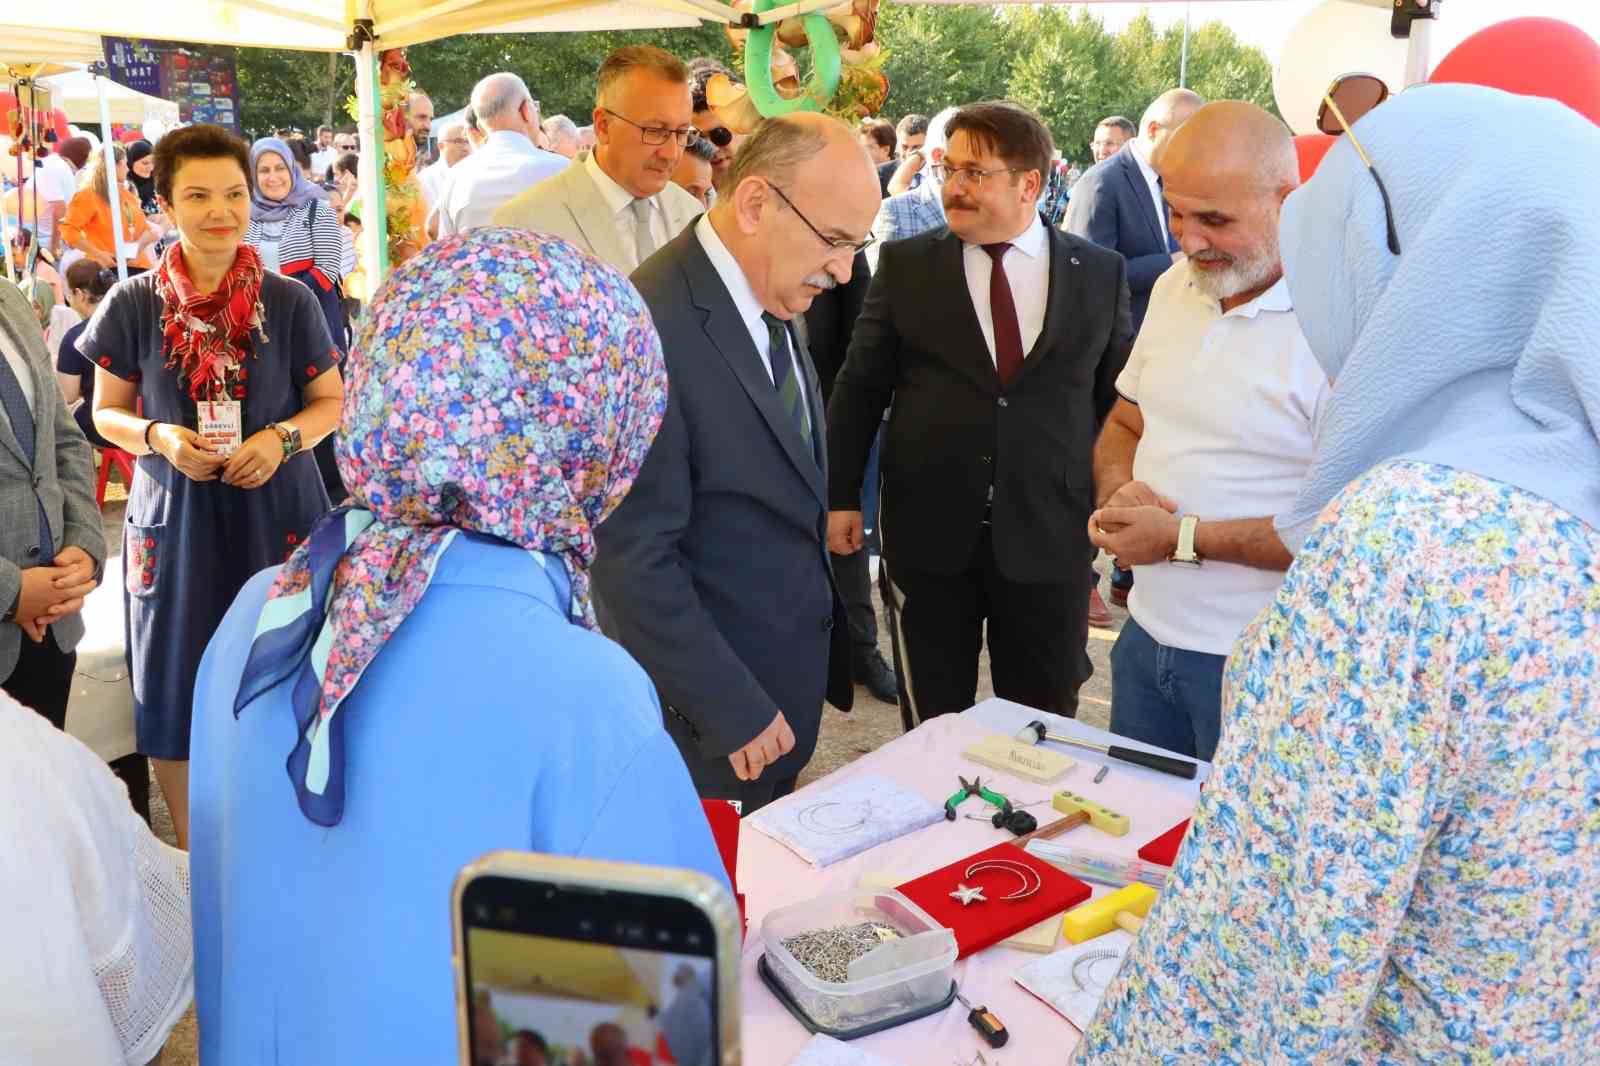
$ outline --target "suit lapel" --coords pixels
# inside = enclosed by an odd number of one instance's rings
[[[1067,238],[1058,230],[1047,226],[1048,285],[1045,315],[1040,333],[1033,346],[1027,354],[1015,380],[1018,380],[1043,359],[1055,332],[1063,328],[1067,313],[1065,305],[1080,295],[1081,291],[1072,273],[1077,261],[1069,256]]]
[[[694,229],[682,233],[677,240],[689,242],[682,263],[694,305],[704,312],[703,327],[708,338],[728,365],[792,463],[821,503],[826,504],[826,490],[819,464],[806,448],[788,415],[782,408],[770,377],[730,294],[700,243]],[[807,367],[808,395],[812,390],[815,374],[802,358],[801,364]],[[821,431],[821,424],[813,417],[813,436]]]
[[[1145,180],[1137,159],[1133,156],[1131,147],[1123,150],[1123,154],[1127,156],[1122,165],[1123,175],[1133,189],[1135,200],[1158,245],[1167,248],[1167,242],[1161,218],[1157,214],[1148,184]]]
[[[567,182],[569,209],[579,230],[597,258],[620,267],[633,260],[635,255],[623,247],[613,214],[587,170],[587,156],[579,156],[563,174]]]
[[[19,321],[19,316],[26,314],[32,319],[32,306],[16,287],[7,283],[0,283],[0,290],[6,291],[6,295],[0,298],[0,330],[4,331],[6,340],[21,356],[27,372],[32,376],[34,388],[35,456],[40,454],[41,419],[38,412],[44,407],[42,401],[50,397],[44,386],[59,388],[54,381],[41,382],[35,363],[24,340],[24,328]],[[0,444],[10,451],[25,469],[32,469],[8,418],[0,414]]]

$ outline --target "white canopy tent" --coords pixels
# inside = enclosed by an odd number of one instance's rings
[[[99,97],[104,91],[112,123],[136,125],[152,119],[159,119],[168,126],[176,124],[180,115],[177,104],[95,76],[85,69],[70,73],[41,78],[39,83],[50,91],[53,106],[63,111],[70,122],[82,125],[98,121],[100,117]]]
[[[50,0],[7,13],[0,28],[0,57],[13,50],[15,42],[38,47],[32,58],[83,61],[85,33],[245,47],[354,52],[357,62],[362,197],[371,212],[362,238],[369,277],[374,286],[388,270],[380,167],[364,161],[379,161],[378,52],[464,33],[526,33],[687,27],[703,21],[737,22],[741,15],[721,0],[164,0],[158,3],[136,3],[125,0]],[[1414,27],[1407,83],[1421,80],[1427,68],[1428,22]],[[838,0],[800,0],[763,13],[758,20],[765,24],[834,5]],[[991,4],[997,0],[894,0],[898,2]],[[1071,0],[1075,2],[1193,3],[1189,0]],[[1370,7],[1388,7],[1394,0],[1340,0]],[[1257,0],[1262,3],[1282,3],[1288,0]]]

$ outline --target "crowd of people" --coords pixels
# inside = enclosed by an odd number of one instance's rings
[[[850,711],[857,683],[898,706],[906,727],[972,706],[984,647],[998,697],[1074,716],[1100,601],[1094,553],[1111,557],[1129,614],[1112,650],[1112,731],[1213,763],[1178,864],[1076,1054],[1086,1063],[1372,1059],[1577,1061],[1598,1045],[1600,881],[1600,381],[1588,349],[1600,321],[1599,222],[1580,194],[1600,163],[1600,130],[1559,103],[1459,85],[1402,93],[1354,124],[1304,187],[1289,130],[1261,107],[1170,90],[1133,122],[1106,117],[1058,228],[1040,214],[1062,156],[1042,120],[1021,104],[989,100],[862,126],[801,112],[736,133],[705,97],[720,64],[629,45],[598,66],[592,126],[550,115],[513,71],[482,78],[462,119],[432,128],[432,101],[411,99],[431,240],[349,314],[355,159],[350,133],[246,143],[210,125],[176,129],[108,168],[68,141],[41,167],[35,249],[80,251],[59,282],[74,320],[52,323],[48,283],[0,287],[0,677],[0,808],[7,832],[1,972],[35,991],[0,1010],[0,1042],[30,1062],[148,1062],[194,993],[204,1063],[452,1060],[456,1042],[449,921],[440,904],[462,865],[497,847],[662,864],[726,877],[698,801],[737,800],[746,815],[790,793],[817,746],[824,702]],[[108,770],[61,733],[85,604],[108,562],[90,445],[137,457],[121,546],[126,635],[139,743],[174,820],[178,849],[156,842]],[[474,1050],[478,1066],[552,1062],[531,1030]],[[1497,145],[1524,143],[1534,175],[1507,205]],[[894,663],[879,655],[869,553],[874,552]],[[608,1034],[595,1066],[639,1058]],[[124,198],[122,240],[105,220],[112,195]],[[116,254],[148,270],[113,285]]]

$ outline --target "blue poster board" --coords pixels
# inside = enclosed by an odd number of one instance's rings
[[[111,80],[140,92],[176,103],[183,123],[213,123],[239,133],[237,76],[234,48],[193,45],[171,42],[104,37],[104,49]]]

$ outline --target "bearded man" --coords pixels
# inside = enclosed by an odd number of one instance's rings
[[[1158,163],[1173,232],[1187,258],[1157,281],[1143,328],[1117,384],[1118,397],[1095,448],[1094,465],[1099,509],[1090,517],[1089,538],[1137,574],[1128,605],[1131,616],[1113,650],[1111,731],[1208,761],[1218,742],[1223,664],[1237,637],[1275,595],[1292,557],[1274,530],[1273,516],[1294,502],[1312,455],[1313,426],[1330,387],[1303,337],[1283,276],[1278,243],[1279,208],[1298,183],[1298,169],[1290,132],[1281,121],[1248,102],[1225,101],[1204,106],[1173,135]]]

